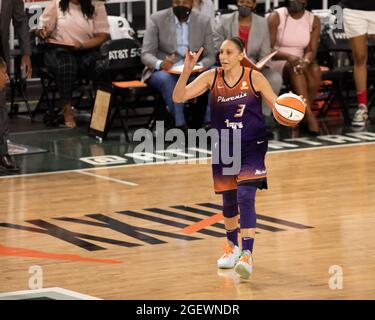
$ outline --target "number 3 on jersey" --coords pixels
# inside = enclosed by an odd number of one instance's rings
[[[238,108],[235,115],[234,116],[235,118],[239,118],[242,117],[246,106],[246,104],[240,104],[239,103]]]

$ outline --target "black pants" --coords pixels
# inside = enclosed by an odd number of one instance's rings
[[[52,47],[53,46],[47,48],[45,55],[45,64],[49,72],[55,76],[58,90],[63,104],[69,103],[71,100],[75,81],[79,78],[87,78],[95,81],[99,79],[102,74],[107,70],[107,60],[103,58],[98,50],[94,49],[93,50],[75,51],[58,46]]]
[[[4,89],[5,90],[0,90],[0,156],[2,156],[8,154],[7,142],[9,130],[9,126],[8,113],[6,106],[6,90]]]

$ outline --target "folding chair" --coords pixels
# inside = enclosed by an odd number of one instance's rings
[[[11,117],[18,114],[19,112],[18,106],[18,102],[23,102],[25,105],[31,121],[32,122],[34,121],[34,117],[31,111],[31,108],[28,99],[26,91],[27,87],[27,81],[26,77],[23,77],[21,70],[21,58],[19,50],[12,50],[12,54],[14,61],[14,66],[12,71],[10,74],[10,78],[11,100],[9,116]]]
[[[348,98],[350,89],[353,85],[353,66],[351,58],[351,51],[348,40],[343,29],[333,29],[327,24],[322,31],[318,57],[320,57],[319,65],[324,65],[329,68],[322,69],[322,86],[320,92],[324,97],[324,102],[319,112],[319,116],[324,117],[332,106],[336,99],[340,104],[345,123],[349,124],[350,122]],[[343,92],[347,92],[344,97]]]
[[[23,102],[27,109],[27,113],[29,114],[31,122],[35,121],[34,120],[34,116],[31,110],[27,95],[27,82],[26,75],[23,74],[21,70],[21,51],[18,47],[17,49],[11,50],[11,65],[9,66],[10,74],[11,103],[10,111],[9,116],[17,115],[19,112],[19,107],[18,102]],[[33,32],[31,32],[30,35],[32,51],[34,52],[36,47],[35,42],[36,44],[35,36]]]

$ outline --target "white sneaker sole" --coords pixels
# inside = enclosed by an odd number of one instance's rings
[[[243,263],[237,263],[234,270],[240,277],[244,279],[248,279],[250,276],[252,272],[252,266],[250,266],[250,270],[248,269],[247,264]]]
[[[235,264],[233,266],[227,265],[219,265],[219,264],[216,266],[220,269],[230,269],[234,268]]]
[[[239,258],[235,260],[233,265],[221,265],[218,263],[217,262],[217,267],[220,269],[230,269],[234,268],[239,259]]]
[[[362,127],[366,125],[366,120],[362,121],[354,121],[352,122],[352,126]]]

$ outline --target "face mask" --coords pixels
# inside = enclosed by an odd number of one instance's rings
[[[252,8],[245,6],[239,6],[238,8],[239,16],[243,17],[247,17],[251,15],[252,11]]]
[[[289,4],[288,8],[290,13],[297,13],[303,11],[305,8],[305,4],[301,3],[297,1],[290,1]]]
[[[173,6],[173,11],[176,17],[180,20],[187,20],[192,10],[184,6],[175,6],[174,8]]]

